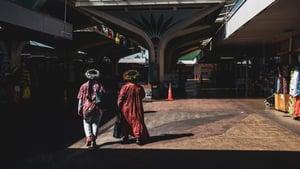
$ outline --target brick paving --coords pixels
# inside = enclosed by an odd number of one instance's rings
[[[105,146],[99,148],[126,148],[130,149],[134,148],[143,149],[180,149],[203,150],[244,150],[285,151],[300,151],[300,139],[299,135],[269,118],[264,115],[266,113],[276,113],[280,114],[284,112],[272,111],[264,111],[263,99],[180,99],[182,100],[166,101],[162,100],[145,103],[145,121],[153,140],[150,139],[149,143],[142,146],[138,146],[134,144],[129,144],[123,145],[117,143],[118,139],[111,138],[112,128],[101,134],[97,142]],[[295,123],[299,122],[290,118],[290,123]],[[108,142],[117,142],[115,144],[105,145]],[[168,136],[173,137],[175,139],[169,139]],[[158,142],[154,140],[161,137]],[[297,126],[300,127],[300,122]]]

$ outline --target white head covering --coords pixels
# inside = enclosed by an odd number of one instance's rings
[[[100,74],[99,70],[95,69],[88,69],[85,73],[85,75],[87,79],[92,79],[90,80],[94,79],[98,79]]]

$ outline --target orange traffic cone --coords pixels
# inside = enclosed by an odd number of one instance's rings
[[[171,82],[169,82],[168,95],[167,101],[168,99],[168,101],[172,101],[173,100],[172,91]]]

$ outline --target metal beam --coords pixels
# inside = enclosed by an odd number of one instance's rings
[[[67,23],[62,20],[45,15],[28,9],[11,2],[7,1],[0,1],[0,21],[21,27],[40,32],[52,35],[57,37],[61,37],[67,39],[72,39],[72,33],[73,29],[71,24]]]
[[[78,0],[75,2],[75,6],[139,6],[162,5],[185,5],[202,4],[207,3],[205,4],[219,3],[223,3],[227,0],[150,0],[143,0],[145,1],[137,0],[125,0],[127,1],[121,0]]]

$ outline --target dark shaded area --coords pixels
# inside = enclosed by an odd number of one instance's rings
[[[209,169],[229,168],[234,169],[252,169],[297,168],[296,163],[300,158],[300,152],[270,151],[248,151],[198,150],[170,150],[148,149],[91,149],[93,150],[85,149],[69,149],[55,156],[44,157],[37,161],[28,161],[20,163],[14,165],[14,168],[19,169],[19,168],[26,169],[38,169],[42,168],[55,169],[92,169],[99,168],[120,169],[118,168],[127,169],[139,168],[142,169],[191,169],[193,168],[198,169],[202,168]],[[59,156],[62,158],[57,158]]]
[[[6,139],[1,139],[2,145],[6,145],[1,152],[1,159],[16,159],[35,155],[44,152],[55,152],[56,150],[64,148],[79,139],[83,137],[83,133],[81,125],[82,123],[80,118],[76,116],[76,112],[72,109],[63,109],[63,106],[58,107],[49,103],[47,104],[42,104],[38,102],[30,102],[23,104],[7,105],[3,112],[6,115],[2,116],[6,120],[5,124],[1,124],[1,132]]]
[[[2,116],[1,119],[3,120],[1,124],[0,131],[2,135],[1,144],[3,147],[0,153],[0,159],[4,161],[19,160],[26,158],[33,157],[39,154],[49,153],[53,153],[66,148],[84,137],[84,133],[82,123],[82,118],[77,115],[77,100],[75,99],[70,100],[67,106],[58,100],[57,97],[47,95],[41,97],[16,104],[12,103],[0,106]],[[115,108],[113,103],[115,103],[115,97],[108,94],[106,96],[105,108],[105,112],[100,125],[102,125],[115,116]]]

